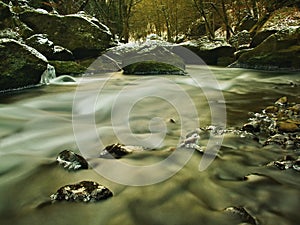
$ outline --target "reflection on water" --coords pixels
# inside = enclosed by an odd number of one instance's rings
[[[166,181],[153,185],[141,187],[124,186],[106,179],[93,170],[67,172],[54,163],[56,155],[64,149],[70,149],[80,153],[74,137],[72,122],[73,99],[76,86],[51,85],[3,95],[0,100],[0,224],[92,224],[237,224],[241,222],[238,218],[224,213],[223,209],[230,206],[243,206],[262,224],[297,224],[300,219],[299,212],[300,181],[298,171],[281,171],[276,168],[265,166],[271,161],[277,160],[288,154],[299,156],[299,152],[289,152],[276,146],[262,147],[253,140],[243,139],[229,134],[225,136],[219,155],[205,171],[199,173],[198,168],[202,155],[196,152],[184,167],[175,175]],[[176,147],[187,131],[181,128],[187,125],[192,128],[209,125],[211,113],[204,92],[188,77],[166,75],[166,79],[172,81],[172,85],[157,81],[155,77],[149,77],[145,80],[132,76],[122,76],[118,73],[112,76],[99,95],[95,102],[89,102],[88,98],[82,100],[82,105],[77,105],[80,115],[88,114],[92,103],[96,112],[94,117],[97,133],[104,145],[131,140],[127,144],[138,144],[139,141],[132,143],[133,138],[147,140],[156,146],[154,150],[130,155],[121,160],[132,165],[146,165],[163,160],[170,154],[169,150]],[[283,95],[288,96],[290,101],[299,101],[300,80],[299,74],[270,73],[236,69],[211,68],[219,82],[226,101],[227,113],[227,127],[241,127],[247,120],[249,111],[259,111]],[[114,197],[105,201],[93,204],[69,203],[52,204],[41,207],[58,188],[67,184],[76,183],[83,180],[93,180],[110,188],[114,193]],[[101,147],[99,140],[85,133],[87,141],[93,148],[88,161],[95,166],[102,163],[94,157],[100,153]],[[103,76],[86,78],[82,87],[87,92],[94,90],[105,80]],[[186,93],[195,105],[196,113],[190,113],[189,103],[185,100],[186,96],[180,96],[178,91]],[[167,99],[175,99],[171,103],[163,98],[155,97],[153,93],[160,94]],[[187,70],[194,72],[202,68],[190,66]],[[185,109],[180,113],[178,104]],[[243,178],[251,173],[249,180]],[[119,119],[112,122],[112,116]],[[209,87],[212,92],[215,87]]]

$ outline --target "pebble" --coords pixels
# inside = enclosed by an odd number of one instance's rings
[[[133,152],[139,152],[145,150],[143,147],[139,146],[127,146],[117,143],[118,144],[113,144],[105,147],[100,154],[100,158],[112,158],[119,159]]]
[[[248,213],[244,207],[240,207],[232,206],[224,209],[225,212],[237,217],[242,221],[240,222],[250,223],[248,224],[256,225],[258,224],[256,220],[253,216]]]

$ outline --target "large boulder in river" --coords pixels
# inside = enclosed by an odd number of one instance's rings
[[[47,69],[47,59],[36,50],[17,41],[16,40],[3,38],[4,39],[0,39],[0,91],[19,88],[38,84],[40,81],[42,73]]]
[[[258,46],[252,50],[245,53],[241,55],[237,62],[232,66],[239,67],[256,69],[273,70],[300,70],[300,26],[297,27],[291,27],[287,29],[282,30],[270,36]]]
[[[206,64],[211,65],[215,65],[226,66],[233,62],[234,60],[234,56],[235,48],[230,45],[224,40],[217,40],[213,41],[209,40],[206,38],[201,38],[201,39],[193,41],[186,42],[181,44],[181,46],[185,47],[190,50],[192,51],[200,57]]]
[[[78,14],[66,15],[64,16],[55,14],[45,13],[35,10],[27,10],[19,15],[21,20],[37,33],[47,34],[48,38],[56,44],[70,50],[77,59],[80,59],[99,55],[111,45],[112,36],[108,28],[93,17],[91,18],[84,14]]]

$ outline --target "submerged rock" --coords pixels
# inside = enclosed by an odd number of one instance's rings
[[[106,187],[95,182],[91,181],[82,181],[82,182],[75,184],[68,185],[64,186],[59,189],[58,189],[56,193],[51,195],[50,197],[52,201],[63,201],[84,202],[95,202],[106,199],[113,196],[113,193]]]
[[[118,143],[117,144],[113,144],[105,147],[100,154],[100,157],[103,158],[114,158],[118,159],[123,157],[124,156],[132,153],[133,152],[137,152],[145,150],[143,147],[139,146],[128,146],[122,145]]]
[[[23,88],[23,87],[35,85],[40,83],[42,73],[47,69],[48,61],[44,56],[34,49],[13,39],[8,39],[4,38],[0,40],[0,72],[1,70],[0,79],[0,91],[12,89]]]
[[[88,169],[88,164],[86,160],[81,156],[69,150],[64,150],[57,156],[56,160],[59,164],[63,165],[63,167],[69,170],[75,170],[84,169]]]
[[[239,218],[241,221],[242,222],[254,225],[258,225],[258,223],[254,217],[249,213],[248,213],[244,207],[239,207],[231,206],[233,207],[228,207],[224,209],[225,212]]]

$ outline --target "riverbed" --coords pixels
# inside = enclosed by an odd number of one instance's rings
[[[286,150],[276,145],[262,146],[253,139],[232,134],[225,134],[217,155],[204,171],[199,171],[199,164],[204,155],[197,151],[193,151],[190,157],[175,174],[168,175],[169,168],[161,168],[153,171],[152,177],[134,177],[130,180],[130,174],[120,171],[122,178],[118,179],[98,171],[104,159],[97,158],[104,146],[116,143],[128,145],[140,145],[148,149],[116,160],[129,165],[135,165],[137,169],[158,163],[168,158],[188,133],[198,128],[225,122],[227,129],[240,129],[248,120],[250,112],[259,112],[282,96],[287,96],[290,102],[300,102],[300,73],[266,72],[252,70],[209,67],[198,83],[190,76],[124,76],[120,72],[100,74],[76,79],[80,85],[74,84],[53,84],[1,94],[0,99],[0,224],[30,225],[48,225],[83,224],[87,225],[142,224],[156,225],[161,224],[175,225],[196,224],[214,225],[243,223],[242,219],[238,216],[223,212],[226,207],[242,207],[256,220],[257,224],[296,225],[300,220],[300,183],[299,172],[292,170],[281,170],[268,164],[287,155],[299,157],[299,150]],[[59,202],[49,203],[51,194],[64,185],[77,183],[84,180],[95,181],[109,188],[115,195],[111,198],[95,203]],[[73,172],[68,171],[56,163],[56,156],[66,148],[85,156],[90,164],[90,169]],[[203,73],[202,66],[187,66],[187,73],[196,76]],[[206,76],[213,76],[218,83],[209,83]],[[208,137],[200,137],[200,145],[207,143]],[[162,174],[167,174],[165,178],[154,180]],[[84,118],[90,126],[85,126]]]

